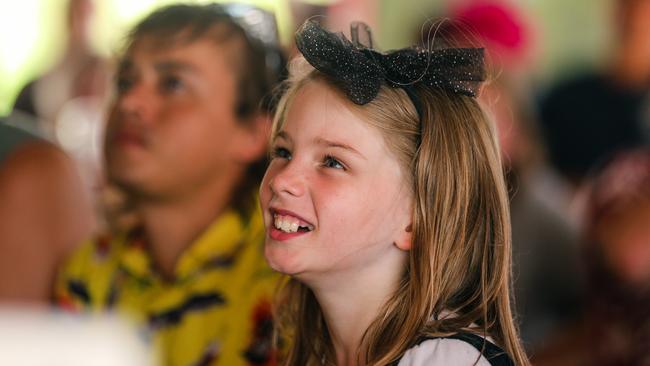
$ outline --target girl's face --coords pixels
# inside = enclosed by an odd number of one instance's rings
[[[389,151],[380,132],[362,120],[361,115],[352,112],[345,101],[323,81],[309,82],[298,92],[287,112],[285,122],[272,143],[272,160],[260,188],[260,197],[266,228],[265,254],[268,262],[275,269],[303,280],[315,279],[321,274],[355,274],[373,268],[389,269],[385,266],[403,265],[410,244],[411,194],[397,159]]]

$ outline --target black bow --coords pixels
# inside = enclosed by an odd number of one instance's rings
[[[384,54],[373,50],[369,27],[362,23],[353,23],[351,27],[351,42],[341,33],[326,32],[316,21],[308,20],[296,34],[296,45],[308,62],[319,71],[333,78],[345,92],[349,99],[359,105],[366,104],[375,98],[383,81],[393,87],[401,87],[406,89],[418,84],[439,88],[468,96],[475,97],[481,81],[485,79],[483,48],[444,48],[430,51],[415,47],[406,48],[389,52]],[[366,32],[368,45],[363,45],[359,40],[359,26]]]

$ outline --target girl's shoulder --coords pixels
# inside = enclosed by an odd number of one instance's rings
[[[466,333],[460,333],[455,335],[447,337],[434,337],[421,339],[419,343],[406,351],[404,355],[396,365],[399,366],[434,366],[439,365],[468,366],[472,365],[483,366],[513,366],[514,364],[508,355],[500,348],[484,338],[474,334]]]

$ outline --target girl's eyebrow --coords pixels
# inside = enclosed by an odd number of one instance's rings
[[[318,137],[314,140],[316,144],[320,145],[324,145],[326,147],[343,149],[351,152],[357,155],[367,161],[367,158],[357,150],[347,144],[341,142],[337,142]],[[279,131],[275,136],[273,140],[282,139],[289,143],[293,143],[292,139],[288,133],[284,131]]]
[[[315,141],[317,144],[324,145],[327,147],[344,149],[349,151],[357,155],[367,161],[366,157],[357,150],[352,147],[351,146],[344,143],[340,142],[333,141],[322,138],[317,138]]]

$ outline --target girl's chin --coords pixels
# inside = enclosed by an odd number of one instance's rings
[[[300,272],[297,268],[297,264],[293,255],[289,252],[288,248],[282,247],[278,248],[283,244],[271,243],[267,240],[265,247],[265,257],[267,262],[272,269],[280,273],[291,276],[295,276]]]

